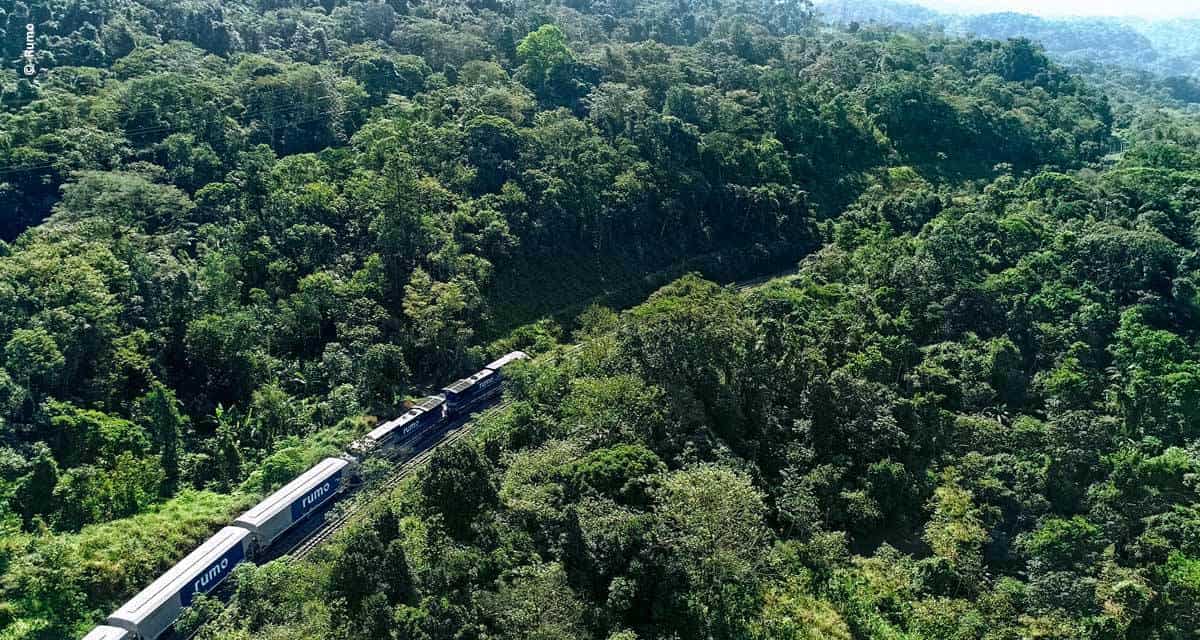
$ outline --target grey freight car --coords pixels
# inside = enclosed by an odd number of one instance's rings
[[[251,534],[243,528],[226,526],[112,614],[107,621],[109,625],[126,629],[140,640],[155,640],[171,626],[184,608],[189,607],[196,595],[210,592],[229,575],[231,571],[250,554]]]
[[[82,640],[128,640],[131,636],[128,630],[112,626],[102,625],[96,627],[87,634]]]
[[[302,520],[335,495],[341,488],[343,475],[350,463],[342,458],[326,458],[277,491],[235,520],[234,524],[252,533],[255,546],[260,549],[267,547],[294,525]]]

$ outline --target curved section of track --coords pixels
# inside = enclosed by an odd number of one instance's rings
[[[432,458],[438,448],[460,440],[466,436],[480,417],[507,407],[509,402],[503,401],[469,417],[458,425],[444,429],[439,437],[414,455],[403,461],[381,480],[358,489],[350,496],[347,508],[341,510],[333,517],[327,518],[323,524],[280,555],[303,559],[310,555],[319,547],[381,500],[406,477]]]
[[[498,403],[466,417],[457,424],[444,428],[436,438],[430,439],[420,451],[401,461],[403,454],[385,459],[400,462],[382,479],[356,488],[348,495],[336,502],[347,505],[330,518],[326,510],[325,520],[318,526],[300,535],[298,540],[281,552],[273,554],[263,560],[270,561],[285,557],[304,559],[310,556],[339,532],[370,511],[371,507],[383,499],[408,476],[430,460],[438,448],[460,440],[469,434],[478,419],[507,407],[512,403],[505,398]],[[759,287],[774,279],[795,273],[795,269],[754,279],[730,284],[736,291],[743,292]],[[582,350],[583,344],[573,344],[549,355],[553,357],[568,356]],[[197,629],[182,640],[189,640],[201,630]]]
[[[510,400],[502,401],[467,417],[458,424],[445,428],[438,437],[414,455],[404,460],[380,481],[355,489],[354,493],[338,502],[345,503],[349,500],[348,506],[332,517],[328,517],[320,526],[308,533],[276,557],[305,558],[360,516],[369,511],[370,507],[382,499],[406,477],[432,458],[438,448],[462,439],[470,432],[478,419],[491,413],[499,411],[509,406]],[[575,344],[567,347],[557,354],[561,356],[571,355],[582,348],[582,344]]]

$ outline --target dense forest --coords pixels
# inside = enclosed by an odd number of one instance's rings
[[[513,347],[545,356],[517,371],[508,408],[483,420],[472,441],[443,450],[382,509],[315,559],[240,570],[229,606],[202,598],[184,623],[205,638],[1101,638],[1194,639],[1200,624],[1200,257],[1200,119],[1158,99],[1168,83],[1139,76],[1154,92],[1099,84],[1054,62],[1030,40],[987,40],[818,23],[807,2],[429,2],[314,0],[28,0],[0,10],[0,47],[8,65],[0,88],[0,640],[56,640],[77,636],[246,506],[420,395]],[[801,263],[796,275],[744,294],[718,285]],[[33,25],[35,78],[23,77],[27,25]]]
[[[189,624],[204,622],[199,638],[441,638],[1050,639],[1194,639],[1200,627],[1200,369],[1196,251],[1200,204],[1200,154],[1162,142],[1147,145],[1106,171],[1001,176],[976,193],[946,192],[907,169],[893,169],[831,226],[831,241],[794,275],[744,295],[690,275],[622,314],[596,306],[584,313],[573,337],[583,348],[556,352],[520,372],[510,407],[483,421],[473,442],[439,450],[428,467],[318,563],[278,563],[241,572],[229,608],[196,610]]]

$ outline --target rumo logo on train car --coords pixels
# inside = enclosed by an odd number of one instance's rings
[[[296,501],[292,503],[291,508],[293,521],[300,519],[310,511],[321,504],[331,496],[338,485],[341,475],[340,471],[323,483],[316,487]]]
[[[245,558],[243,546],[239,543],[221,558],[213,563],[188,586],[180,592],[180,599],[183,606],[189,606],[196,594],[209,592],[226,577],[233,567],[237,566]]]
[[[425,423],[424,416],[419,416],[405,425],[402,431],[402,436],[406,436],[413,432],[413,431],[424,427]]]

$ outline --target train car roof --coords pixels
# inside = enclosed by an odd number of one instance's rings
[[[114,612],[109,619],[110,623],[115,618],[141,625],[144,620],[158,610],[161,605],[174,597],[200,574],[205,571],[226,552],[238,545],[251,533],[247,529],[227,525]]]
[[[495,371],[500,369],[515,361],[528,359],[529,357],[524,351],[513,351],[501,357],[486,365],[485,368]]]
[[[397,428],[411,421],[425,412],[418,407],[413,407],[399,417],[388,421],[375,428],[366,435],[368,439],[377,441],[382,439]]]
[[[494,374],[492,370],[485,369],[476,373],[469,377],[459,380],[442,390],[452,393],[459,393],[467,389],[484,378]]]
[[[127,640],[130,636],[130,632],[122,628],[104,625],[93,628],[88,634],[84,636],[82,640]]]
[[[471,376],[466,379],[472,382],[477,382],[489,376],[494,375],[494,371],[488,369],[484,369],[477,372]]]
[[[426,412],[433,410],[445,402],[445,397],[441,395],[434,395],[425,398],[413,407]]]
[[[261,526],[283,510],[288,509],[294,501],[325,481],[332,475],[346,467],[350,463],[340,458],[326,458],[278,490],[236,519],[235,523],[244,523],[256,527]]]

